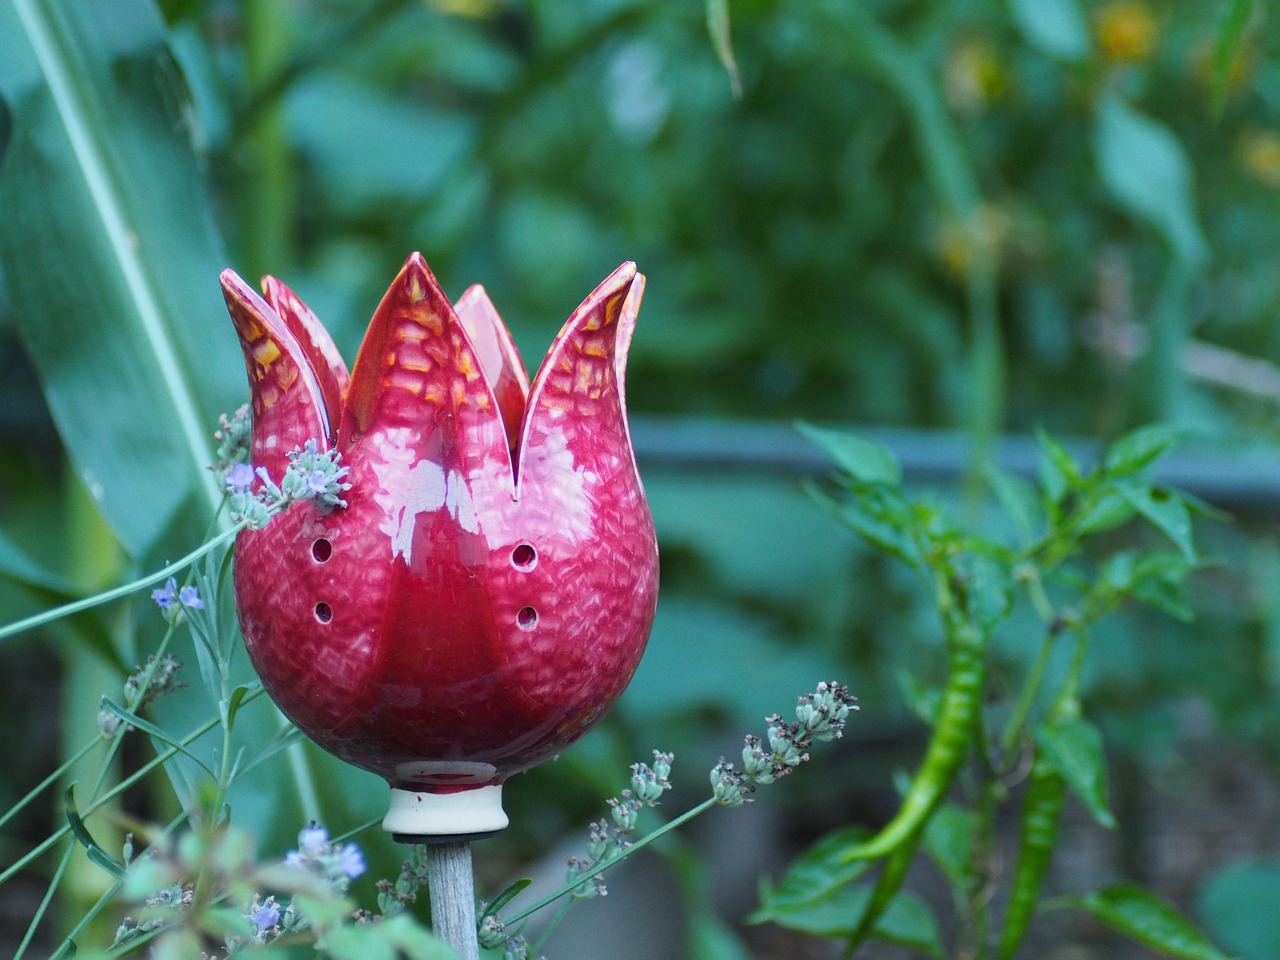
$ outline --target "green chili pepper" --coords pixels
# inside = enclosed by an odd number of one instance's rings
[[[845,852],[844,861],[880,858],[892,853],[919,831],[946,795],[968,754],[974,740],[985,675],[982,634],[973,624],[960,623],[952,633],[948,678],[943,693],[940,712],[924,757],[914,776],[898,811],[891,821],[873,837]]]
[[[1010,960],[1021,943],[1038,905],[1042,883],[1049,867],[1056,845],[1060,819],[1066,795],[1066,782],[1038,751],[1028,781],[1022,809],[1020,848],[998,952],[998,960]]]

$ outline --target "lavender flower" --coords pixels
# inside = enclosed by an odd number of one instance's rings
[[[302,448],[296,448],[288,454],[289,466],[280,486],[283,495],[290,499],[310,499],[327,508],[346,507],[346,501],[339,495],[350,488],[350,484],[343,482],[350,469],[341,465],[341,454],[335,450],[320,452],[316,440],[307,440]]]
[[[260,466],[256,468],[255,473],[261,482],[265,493],[272,498],[276,500],[281,500],[285,498],[281,489],[271,478],[265,467]]]
[[[177,596],[177,590],[176,579],[171,577],[166,582],[163,587],[155,589],[151,593],[151,598],[161,610],[168,610],[173,604]]]
[[[273,895],[260,903],[255,895],[253,905],[245,917],[255,928],[255,938],[259,941],[264,941],[270,933],[278,927],[281,915],[280,908]]]
[[[255,474],[251,465],[245,461],[232,466],[226,475],[226,486],[232,494],[245,494],[249,492],[255,478]]]
[[[367,869],[363,856],[357,845],[350,843],[340,846],[331,842],[327,830],[319,824],[313,822],[301,830],[298,837],[298,849],[289,852],[285,859],[285,865],[297,869],[304,869],[321,876],[338,890],[345,890],[352,880],[362,875]]]
[[[164,586],[151,591],[151,598],[171,622],[178,622],[183,608],[192,609],[203,609],[204,605],[195,586],[184,586],[179,589],[175,578],[171,577],[165,582]]]
[[[355,879],[364,873],[367,867],[361,852],[355,844],[347,844],[338,851],[338,869],[350,879]]]
[[[329,842],[329,837],[326,829],[313,821],[300,832],[298,840],[299,848],[298,852],[304,857],[310,859],[317,859],[322,856]]]
[[[177,680],[177,675],[182,666],[181,662],[167,654],[157,660],[154,654],[148,657],[145,665],[136,667],[134,673],[126,679],[123,688],[125,707],[135,712],[160,695],[186,685]],[[99,724],[104,736],[113,736],[120,726],[120,718],[104,707],[99,712]]]
[[[213,435],[218,442],[218,471],[227,475],[236,465],[247,464],[249,460],[252,430],[252,419],[250,415],[249,406],[245,404],[238,408],[230,418],[225,414],[219,415],[219,430]]]
[[[328,479],[322,470],[314,470],[309,472],[305,475],[304,482],[306,490],[316,496],[322,495],[328,492]]]

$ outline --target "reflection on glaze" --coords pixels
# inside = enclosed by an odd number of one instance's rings
[[[348,508],[325,514],[311,502],[297,502],[262,531],[243,531],[236,544],[235,584],[241,623],[251,658],[273,699],[300,728],[323,747],[403,788],[458,789],[498,782],[551,756],[583,734],[618,698],[639,663],[656,607],[658,548],[630,443],[623,387],[626,354],[645,282],[632,263],[622,265],[569,317],[531,384],[509,334],[481,287],[471,287],[452,308],[420,254],[411,255],[376,311],[350,375],[321,324],[284,284],[267,277],[261,299],[230,270],[222,274],[224,293],[244,350],[254,410],[253,461],[279,478],[290,450],[315,437],[322,449],[339,449],[349,470]]]

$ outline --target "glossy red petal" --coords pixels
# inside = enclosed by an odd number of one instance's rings
[[[275,277],[267,276],[261,281],[264,299],[284,322],[306,354],[316,375],[321,391],[329,421],[335,428],[340,422],[341,405],[349,380],[348,370],[332,338],[316,316],[289,287]]]
[[[316,439],[321,449],[332,447],[333,433],[320,386],[308,354],[276,312],[230,269],[221,274],[221,283],[227,305],[240,340],[248,372],[253,412],[253,442],[251,456],[254,465],[265,467],[275,481],[279,482],[288,464],[287,454],[310,439]]]
[[[565,704],[608,704],[624,689],[641,655],[655,609],[657,590],[657,549],[652,522],[637,471],[627,429],[620,376],[619,349],[634,323],[634,311],[624,320],[624,305],[635,286],[636,268],[628,262],[617,270],[579,307],[559,334],[533,382],[520,449],[517,526],[539,553],[539,567],[532,578],[545,594],[541,603],[525,603],[539,614],[535,634],[516,652],[530,694]],[[533,584],[497,593],[497,604],[514,604]],[[519,610],[500,610],[499,619],[519,615]]]
[[[506,435],[495,398],[465,330],[420,254],[409,259],[377,309],[358,355],[345,404],[338,444],[352,473],[343,527],[357,532],[335,559],[357,580],[386,569],[389,578],[354,599],[356,629],[369,632],[375,646],[366,697],[350,736],[382,738],[383,748],[413,756],[438,756],[451,748],[482,753],[495,717],[467,714],[466,703],[484,700],[485,675],[501,668],[484,568],[491,538],[505,540],[505,516],[513,500],[513,481]],[[424,685],[437,695],[457,714],[448,723],[428,724],[422,714]]]
[[[620,314],[615,349],[615,371],[618,382],[619,402],[622,410],[624,431],[626,431],[628,448],[633,449],[626,412],[625,373],[631,342],[646,286],[645,275],[637,273],[634,278]]]
[[[476,350],[485,376],[493,390],[501,412],[510,450],[514,453],[518,445],[519,434],[530,386],[528,374],[513,340],[483,287],[473,284],[458,301],[454,308]]]

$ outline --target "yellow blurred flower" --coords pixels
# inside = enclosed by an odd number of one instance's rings
[[[984,39],[971,38],[961,41],[952,49],[944,69],[944,84],[947,98],[952,107],[961,112],[972,113],[980,112],[990,103],[1003,97],[1009,86],[1008,73],[997,58],[990,44]]]
[[[1237,48],[1227,68],[1224,90],[1226,95],[1230,97],[1243,91],[1254,74],[1257,60],[1257,53],[1255,45],[1247,39]],[[1218,81],[1215,43],[1207,41],[1195,45],[1190,56],[1190,75],[1207,89],[1213,89]]]
[[[1238,158],[1242,165],[1256,180],[1269,189],[1280,190],[1280,133],[1272,130],[1249,130],[1242,135],[1238,147]]]
[[[447,15],[455,15],[483,19],[493,18],[498,12],[499,8],[496,0],[427,0],[427,4],[438,12]]]
[[[1095,32],[1099,46],[1105,58],[1116,63],[1140,62],[1150,58],[1158,39],[1158,27],[1153,12],[1147,4],[1133,0],[1114,0],[1102,7],[1095,20]]]
[[[1000,256],[1012,229],[1012,219],[1007,209],[991,204],[982,204],[967,222],[948,220],[940,225],[935,241],[939,258],[947,271],[958,279],[965,276],[978,256],[984,256],[993,268],[998,267]]]

